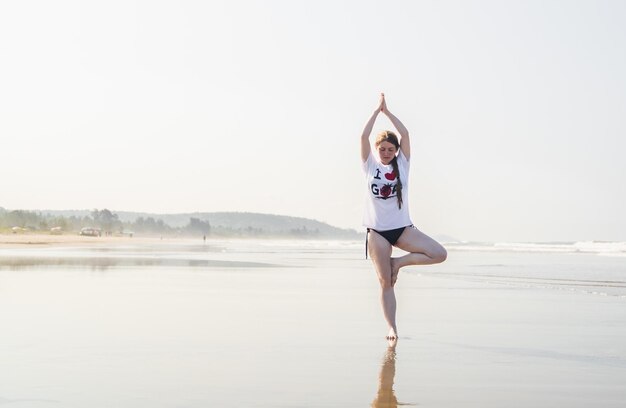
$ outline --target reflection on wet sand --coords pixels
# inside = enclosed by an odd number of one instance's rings
[[[0,248],[0,270],[21,270],[35,267],[40,268],[85,268],[101,271],[117,267],[174,267],[185,268],[189,267],[204,268],[273,268],[281,266],[271,263],[257,262],[249,257],[247,261],[237,261],[237,253],[227,253],[227,248],[220,245],[202,245],[172,244],[164,243],[162,244],[149,244],[77,247],[70,246],[66,247],[37,249],[27,248]]]
[[[376,397],[370,406],[373,408],[396,408],[399,406],[405,406],[416,405],[409,403],[402,403],[398,402],[393,388],[395,375],[396,351],[396,344],[392,343],[388,348],[383,358],[383,362],[379,377],[379,385]]]
[[[184,259],[151,257],[106,257],[98,256],[76,257],[0,257],[0,270],[20,270],[35,267],[79,267],[90,266],[92,270],[104,270],[114,267],[159,266],[182,267],[221,268],[246,268],[269,267],[277,267],[277,265],[255,262],[228,261],[222,260]]]

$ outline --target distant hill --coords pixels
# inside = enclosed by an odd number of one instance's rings
[[[323,238],[359,239],[361,234],[353,229],[343,229],[312,219],[271,214],[240,212],[202,212],[171,214],[161,214],[119,211],[113,211],[122,222],[134,222],[139,218],[152,218],[156,220],[161,220],[166,224],[175,228],[182,227],[189,224],[190,218],[195,218],[207,222],[211,225],[211,231],[217,233],[229,231],[238,231],[242,233],[254,233],[258,235],[297,235],[316,236]],[[41,210],[36,212],[53,216],[74,217],[90,216],[91,210]]]
[[[271,214],[244,212],[201,212],[170,214],[160,214],[140,212],[111,211],[116,214],[121,222],[125,223],[124,228],[133,229],[141,234],[142,230],[136,225],[128,225],[135,223],[139,219],[159,221],[174,229],[178,229],[178,233],[188,227],[192,218],[208,223],[212,234],[224,236],[285,237],[301,238],[362,239],[364,235],[365,230],[343,229],[312,219]],[[34,210],[29,212],[40,214],[46,217],[76,217],[80,219],[92,216],[92,210]],[[440,234],[436,234],[432,237],[443,244],[463,242],[455,237]],[[10,211],[0,206],[0,218]],[[38,225],[31,220],[28,225]],[[177,233],[169,229],[169,233]],[[153,230],[152,233],[162,233]]]

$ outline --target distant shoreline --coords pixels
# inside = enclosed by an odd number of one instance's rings
[[[318,220],[272,214],[227,212],[167,214],[155,214],[119,211],[115,212],[106,209],[89,211],[85,210],[46,210],[42,211],[10,210],[0,207],[0,234],[15,232],[19,234],[46,234],[53,229],[68,234],[77,233],[85,228],[99,228],[103,235],[109,234],[149,236],[153,237],[168,236],[177,238],[203,236],[238,238],[274,238],[301,239],[355,239],[361,236],[358,230],[335,227]]]

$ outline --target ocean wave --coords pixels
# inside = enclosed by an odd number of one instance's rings
[[[626,257],[626,242],[596,241],[580,241],[578,242],[567,242],[545,243],[539,242],[535,243],[531,242],[509,242],[487,243],[473,243],[469,242],[459,243],[452,243],[445,245],[450,249],[474,251],[533,252],[564,253],[589,253],[607,256],[611,256]]]

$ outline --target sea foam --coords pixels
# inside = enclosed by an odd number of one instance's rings
[[[476,251],[534,252],[563,253],[591,253],[606,256],[614,256],[621,257],[626,256],[626,242],[594,241],[581,241],[577,242],[508,242],[486,243],[474,243],[470,242],[445,244],[447,248],[452,249]]]

